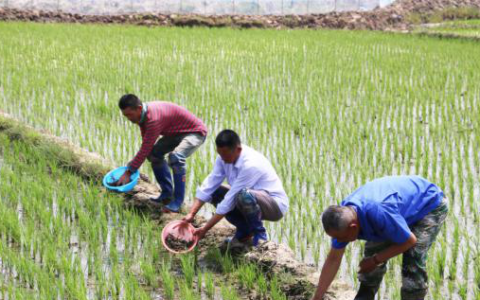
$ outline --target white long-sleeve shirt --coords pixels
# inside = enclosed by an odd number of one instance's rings
[[[272,165],[265,156],[248,146],[242,145],[242,150],[240,156],[234,164],[228,164],[223,161],[221,157],[217,157],[214,167],[212,171],[197,190],[196,197],[204,202],[210,202],[212,198],[211,195],[218,189],[225,179],[231,187],[223,199],[217,206],[216,213],[222,215],[226,214],[235,208],[235,195],[245,188],[255,190],[262,190],[267,192],[277,203],[283,215],[285,214],[289,207],[288,198],[281,182]]]

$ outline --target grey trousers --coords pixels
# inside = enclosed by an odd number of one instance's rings
[[[151,162],[152,166],[161,165],[165,159],[165,155],[169,153],[173,154],[177,160],[178,158],[185,159],[192,155],[205,141],[206,137],[198,133],[187,133],[171,136],[164,136],[157,141],[155,145],[147,159]],[[168,156],[169,164],[171,164],[171,155]]]
[[[283,215],[276,201],[266,192],[262,190],[250,190],[249,188],[248,192],[252,194],[255,198],[260,208],[262,220],[273,221],[279,221],[283,216]],[[211,203],[216,206],[223,200],[226,194],[230,188],[226,185],[221,185],[212,195],[212,199]]]

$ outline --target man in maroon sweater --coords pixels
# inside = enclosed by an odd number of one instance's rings
[[[178,212],[184,200],[185,192],[186,158],[193,154],[205,141],[207,133],[207,129],[204,123],[198,118],[186,109],[173,103],[157,101],[146,103],[142,103],[136,95],[128,94],[121,97],[119,106],[124,116],[140,127],[142,138],[142,145],[135,157],[128,164],[128,170],[118,181],[119,186],[130,182],[130,175],[140,168],[146,158],[150,161],[157,181],[162,189],[159,197],[150,199],[159,203],[168,203],[163,207],[164,212]],[[170,169],[173,171],[173,185]]]

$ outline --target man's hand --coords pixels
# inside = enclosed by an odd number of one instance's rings
[[[189,213],[184,217],[182,219],[183,221],[191,223],[194,221],[194,218],[200,209],[204,204],[205,202],[202,201],[197,198],[195,198],[192,206]]]
[[[359,273],[369,273],[375,270],[377,267],[378,266],[376,262],[375,261],[374,257],[367,257],[369,258],[365,258],[360,262],[359,267],[360,268]]]
[[[202,227],[200,228],[196,228],[194,232],[193,231],[194,237],[195,235],[198,239],[199,240],[203,239],[207,232],[208,231],[204,228],[206,227]]]
[[[214,215],[203,227],[196,229],[195,230],[193,234],[198,237],[198,240],[201,240],[210,229],[221,220],[224,216],[225,215],[214,214]]]
[[[313,300],[322,300],[328,288],[332,282],[337,273],[341,263],[341,262],[346,248],[340,249],[331,248],[331,249],[323,266],[322,269],[318,284],[317,289],[312,299]]]
[[[184,217],[181,219],[186,222],[191,223],[194,221],[195,214],[191,213],[189,213]]]
[[[388,261],[390,259],[402,253],[415,246],[417,240],[415,235],[412,232],[407,241],[401,244],[396,244],[392,245],[386,249],[369,258],[366,258],[362,260],[359,266],[360,268],[359,273],[367,273],[371,272],[376,269],[377,266]]]
[[[117,186],[122,186],[129,183],[130,182],[131,172],[131,171],[127,169],[127,170],[120,178],[115,184]]]

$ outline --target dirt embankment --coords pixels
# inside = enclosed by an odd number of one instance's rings
[[[281,289],[287,296],[289,300],[310,300],[313,292],[316,288],[320,273],[313,267],[297,260],[292,250],[283,244],[278,244],[270,241],[258,248],[242,254],[240,258],[259,266],[263,273],[268,274],[275,274],[279,276]],[[158,195],[159,191],[157,187],[148,181],[148,178],[142,178],[132,192],[125,195],[127,204],[142,210],[152,211],[152,218],[159,218],[160,224],[165,224],[173,220],[179,219],[183,215],[167,214],[159,215],[157,206],[149,201],[150,197]],[[223,220],[220,223],[211,229],[197,247],[199,248],[199,263],[206,259],[207,251],[213,247],[218,247],[228,237],[234,235],[234,227]],[[353,300],[355,296],[355,292],[351,290],[350,286],[340,281],[335,281],[330,288],[325,298],[327,300]],[[196,227],[203,226],[207,220],[201,216],[197,216],[194,223]],[[258,299],[254,297],[248,299]]]
[[[367,12],[334,12],[325,14],[269,16],[225,15],[219,16],[160,14],[135,14],[106,16],[102,15],[83,15],[60,12],[38,11],[24,11],[13,9],[0,9],[0,20],[15,21],[53,22],[74,23],[130,24],[148,26],[194,26],[217,27],[254,28],[323,28],[346,29],[391,30],[408,30],[411,25],[408,19],[408,15],[415,13],[423,14],[448,8],[469,7],[480,8],[480,0],[399,0],[386,7]]]
[[[86,179],[99,181],[113,165],[99,155],[80,148],[67,141],[51,135],[46,132],[39,132],[28,126],[23,125],[10,116],[0,111],[0,133],[6,134],[11,140],[23,140],[51,153],[53,159],[58,160],[60,166],[72,171]],[[255,264],[268,276],[274,274],[279,276],[281,290],[292,300],[309,300],[316,287],[319,275],[314,268],[297,260],[294,254],[287,246],[277,244],[273,242],[267,242],[257,249],[241,254],[239,258]],[[145,214],[158,221],[160,225],[165,224],[172,220],[182,218],[180,214],[161,214],[157,206],[149,201],[150,197],[158,195],[159,190],[146,176],[142,174],[139,182],[131,192],[125,194],[125,205],[140,210]],[[234,234],[234,228],[224,220],[210,230],[207,235],[198,245],[199,263],[206,259],[208,250],[213,247],[217,247],[228,237]],[[336,281],[332,286],[326,298],[330,300],[350,300],[354,298],[354,293],[347,285]],[[195,219],[194,226],[201,226],[206,222],[205,218],[199,216]]]

